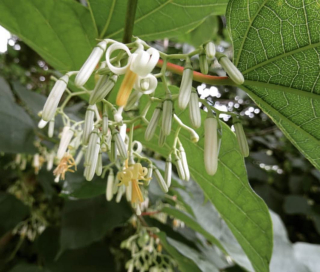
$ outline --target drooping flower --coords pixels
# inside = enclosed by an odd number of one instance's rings
[[[58,182],[60,178],[63,180],[65,179],[65,173],[68,172],[75,172],[77,169],[75,161],[72,155],[68,153],[65,153],[58,165],[53,172],[53,173],[56,177],[55,182]],[[73,167],[74,167],[74,169],[70,169]]]

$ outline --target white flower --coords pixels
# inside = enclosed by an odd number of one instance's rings
[[[65,153],[72,138],[74,134],[74,130],[68,126],[65,126],[63,129],[59,146],[57,153],[57,157],[60,161],[61,160]]]

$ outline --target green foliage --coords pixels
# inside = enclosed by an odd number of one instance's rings
[[[277,125],[300,151],[320,170],[320,165],[318,161],[319,157],[320,124],[318,120],[318,112],[320,85],[318,80],[320,71],[319,60],[319,52],[320,46],[318,22],[320,18],[319,3],[308,1],[309,5],[303,1],[291,1],[292,5],[285,1],[266,1],[260,0],[251,5],[249,0],[243,1],[231,0],[228,6],[227,15],[228,27],[232,37],[234,48],[234,62],[243,74],[246,80],[242,87],[251,97]]]

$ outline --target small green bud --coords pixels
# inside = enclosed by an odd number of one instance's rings
[[[200,70],[202,74],[208,74],[208,70],[209,70],[207,58],[206,54],[202,53],[204,54],[200,54],[199,57],[200,66]]]
[[[168,188],[169,188],[171,184],[172,174],[172,169],[171,154],[167,157],[165,165],[165,177],[164,179]]]
[[[204,124],[204,130],[205,134],[204,139],[205,140],[204,147],[204,161],[206,170],[209,175],[213,175],[216,173],[218,165],[219,142],[218,139],[218,122],[217,118],[213,116],[213,114],[209,112]]]
[[[166,136],[170,135],[172,123],[173,109],[173,102],[171,98],[167,97],[165,101],[163,102],[163,106],[162,123],[162,127],[161,125],[163,135]]]
[[[88,143],[90,134],[93,128],[94,121],[95,107],[97,106],[93,105],[89,105],[86,111],[84,123],[84,126],[82,138],[82,143],[83,145],[87,145]]]
[[[162,110],[162,103],[159,103],[154,111],[149,123],[146,129],[145,134],[145,140],[149,141],[153,138],[156,128],[161,116]]]
[[[206,44],[205,49],[207,56],[209,60],[213,60],[216,54],[216,48],[213,42],[210,42]]]
[[[201,124],[201,116],[199,104],[199,98],[197,93],[194,88],[191,94],[189,106],[189,115],[191,123],[194,128],[199,128]]]
[[[168,192],[168,188],[165,181],[158,168],[155,168],[154,170],[154,174],[157,181],[160,187],[164,193],[167,193]]]
[[[249,155],[249,149],[248,144],[244,130],[242,125],[240,121],[238,120],[233,124],[235,131],[236,135],[239,146],[241,152],[244,157],[248,157]]]
[[[229,58],[224,55],[222,55],[218,60],[221,65],[231,79],[233,81],[238,85],[240,85],[244,83],[244,78],[242,74],[238,69],[229,59]]]
[[[178,107],[182,110],[184,110],[187,106],[189,102],[192,88],[193,73],[193,69],[192,67],[189,59],[187,59],[183,73],[179,92],[178,101]]]

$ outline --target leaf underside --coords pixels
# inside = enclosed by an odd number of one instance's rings
[[[234,49],[234,63],[245,76],[245,82],[242,87],[261,108],[281,129],[290,140],[311,162],[314,166],[320,169],[320,147],[319,143],[320,137],[320,80],[320,30],[319,26],[320,20],[320,1],[306,0],[294,0],[286,1],[282,0],[272,1],[260,0],[256,1],[246,0],[241,1],[231,0],[227,9],[228,27],[232,37]]]

